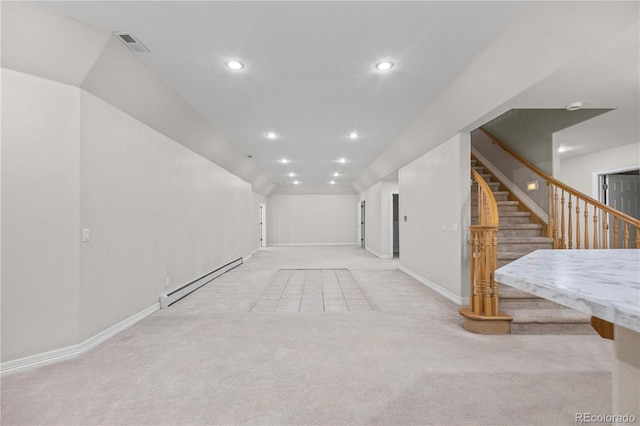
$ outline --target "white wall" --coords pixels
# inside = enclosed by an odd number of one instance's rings
[[[365,248],[371,252],[378,256],[382,256],[380,226],[381,228],[381,194],[382,182],[379,182],[363,192],[362,198],[365,202]]]
[[[80,89],[2,68],[2,186],[1,190],[2,198],[2,360],[13,359],[76,343],[78,333],[80,214],[79,196],[80,116]]]
[[[86,338],[143,309],[155,302],[160,294],[191,281],[233,260],[251,253],[258,245],[256,228],[258,208],[248,183],[87,92],[82,95],[81,213],[82,227],[91,229],[92,240],[82,245],[81,270],[81,337]],[[167,276],[172,285],[164,287]]]
[[[299,194],[291,195],[275,194],[268,197],[267,202],[267,227],[268,245],[286,244],[357,244],[357,210],[358,194]]]
[[[459,134],[399,170],[399,191],[401,199],[400,214],[400,262],[401,268],[434,289],[457,303],[465,303],[469,292],[469,270],[468,230],[470,215],[470,134]],[[460,225],[457,233],[452,230],[454,224]],[[406,214],[407,222],[403,221]]]
[[[163,117],[136,117],[128,113],[141,101],[170,116],[177,110],[184,123],[201,123],[203,119],[182,101],[123,45],[109,42],[109,35],[29,4],[3,4],[2,135],[2,361],[20,364],[25,357],[47,358],[47,351],[64,352],[128,318],[156,304],[160,294],[180,286],[236,258],[248,256],[259,247],[258,206],[265,198],[253,191],[250,183],[184,146],[184,141],[206,147],[214,129],[186,125],[169,135],[170,129],[154,127]],[[143,80],[144,95],[113,98],[113,94],[133,89]],[[41,50],[55,50],[57,57],[67,58],[62,65],[40,60],[50,54]],[[237,167],[256,184],[261,178],[241,163]],[[91,241],[82,243],[82,228],[91,230]],[[110,92],[109,102],[98,98],[101,91]],[[234,157],[225,150],[224,159]],[[227,146],[218,140],[215,147]],[[103,72],[115,68],[118,73]]]
[[[500,147],[479,131],[474,131],[472,134],[472,145],[476,149],[492,164],[536,204],[541,207],[542,210],[547,211],[548,199],[547,187],[544,180]],[[527,182],[538,181],[539,186],[538,190],[530,191],[527,190]]]
[[[568,185],[594,198],[598,199],[598,193],[594,192],[593,181],[593,173],[597,174],[614,169],[631,169],[640,167],[640,142],[637,142],[589,154],[560,160],[559,170],[557,178]]]
[[[249,255],[259,247],[258,210],[263,197],[251,191],[250,184],[89,93],[77,88],[3,68],[2,180],[2,362],[78,344],[158,302],[159,295],[192,280],[237,258]],[[81,242],[82,229],[90,229],[90,242]],[[170,278],[170,286],[165,286],[166,277]]]
[[[375,255],[382,258],[389,258],[393,257],[393,248],[391,238],[391,202],[392,198],[391,194],[398,191],[398,184],[395,182],[381,181],[366,190],[361,195],[361,199],[366,202],[365,223],[365,228],[366,248]]]
[[[381,203],[380,208],[381,212],[380,235],[380,253],[385,257],[393,258],[392,225],[392,193],[398,193],[398,186],[397,182],[381,181],[381,194],[380,198]]]

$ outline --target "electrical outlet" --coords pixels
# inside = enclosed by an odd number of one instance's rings
[[[165,287],[169,287],[170,285],[170,278],[168,275],[165,279]]]

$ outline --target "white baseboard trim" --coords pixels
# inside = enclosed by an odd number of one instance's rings
[[[254,249],[249,255],[243,257],[243,262],[245,262],[249,260],[255,253],[259,251],[259,248]]]
[[[469,297],[463,297],[459,296],[421,276],[413,271],[401,265],[399,269],[417,280],[426,286],[460,306],[464,306],[468,305],[469,301]]]
[[[269,243],[268,246],[356,246],[359,244],[357,243]]]
[[[389,259],[393,258],[393,255],[384,255],[380,254],[373,250],[368,247],[364,248],[369,252],[376,256],[376,257],[384,259]]]
[[[79,344],[17,359],[0,364],[0,376],[3,376],[43,366],[62,361],[73,359],[85,354],[107,340],[127,329],[160,309],[160,304],[156,303],[151,306],[141,311],[113,326],[93,336]]]

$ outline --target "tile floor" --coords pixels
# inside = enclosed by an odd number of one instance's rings
[[[323,312],[373,311],[349,270],[345,269],[280,269],[251,310],[251,312]]]

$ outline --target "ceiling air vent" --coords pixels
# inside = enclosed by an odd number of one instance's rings
[[[146,53],[150,52],[148,48],[131,34],[122,32],[113,33],[132,50],[139,53]]]

